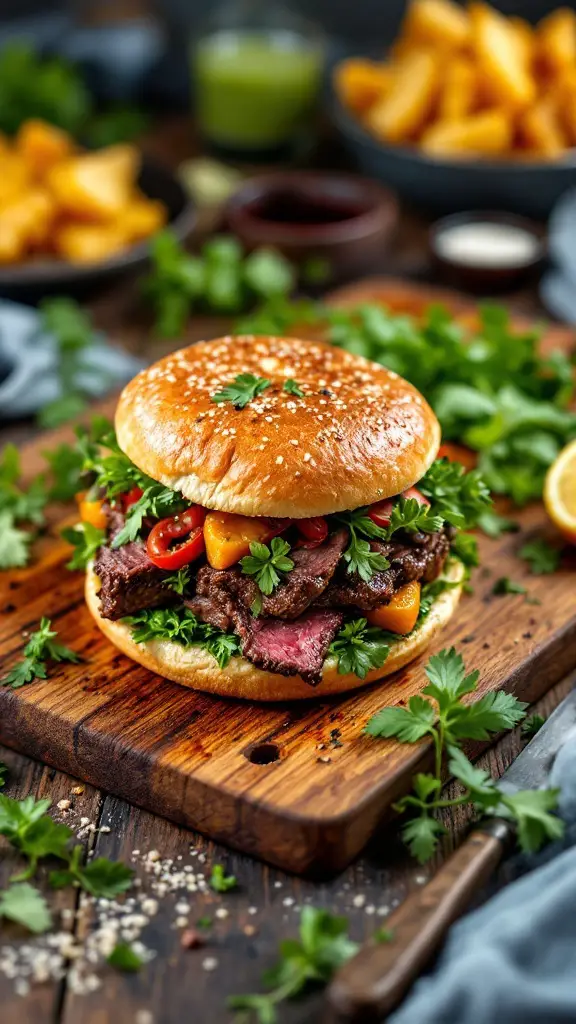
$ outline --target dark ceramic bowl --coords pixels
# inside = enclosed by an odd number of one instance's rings
[[[509,290],[519,285],[541,267],[546,254],[546,241],[544,229],[536,222],[528,218],[504,212],[474,210],[451,215],[440,219],[431,226],[429,233],[429,244],[434,264],[446,282],[455,287],[477,292],[489,293]],[[439,245],[440,236],[445,235],[456,227],[473,224],[488,223],[521,229],[533,239],[533,255],[507,264],[489,263],[480,259],[476,262],[471,254],[465,261],[449,256]]]
[[[230,198],[226,211],[227,224],[249,250],[263,245],[275,248],[301,267],[324,264],[325,272],[320,283],[325,284],[357,275],[374,267],[387,247],[398,217],[398,204],[393,194],[375,182],[349,174],[293,171],[268,173],[250,179]]]
[[[339,104],[334,104],[334,119],[346,146],[363,172],[393,188],[405,199],[430,212],[440,215],[472,209],[500,209],[541,219],[546,218],[562,193],[576,182],[576,150],[569,153],[563,160],[546,162],[469,160],[446,160],[429,158],[415,148],[387,145],[376,140],[345,112]]]
[[[149,256],[150,240],[148,239],[129,248],[110,259],[97,263],[82,265],[72,264],[60,259],[47,259],[0,267],[0,297],[28,302],[36,301],[44,296],[56,293],[79,294],[100,286],[130,270],[135,270],[145,265]],[[196,213],[192,202],[183,187],[170,171],[162,165],[144,155],[137,185],[148,198],[162,200],[168,211],[168,226],[180,240],[184,240],[190,233],[196,221]]]

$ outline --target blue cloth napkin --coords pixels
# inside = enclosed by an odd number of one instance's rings
[[[57,354],[54,340],[49,334],[40,332],[38,314],[34,309],[7,301],[0,301],[0,421],[30,415],[60,396],[61,392],[57,370]],[[85,369],[77,380],[88,397],[99,397],[116,385],[124,384],[145,365],[139,360],[110,344],[103,335],[97,334],[93,344],[82,353]]]
[[[535,857],[516,855],[504,866],[500,879],[515,873],[523,875],[453,927],[433,973],[420,979],[398,1012],[388,1018],[389,1024],[551,1024],[573,1024],[576,1020],[576,831],[576,728],[568,736],[555,761],[550,785],[562,787],[559,812],[568,825],[564,839],[547,847]]]

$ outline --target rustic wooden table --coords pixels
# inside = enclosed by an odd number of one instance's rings
[[[35,761],[0,747],[0,759],[10,767],[5,794],[14,797],[49,797],[55,806],[62,800],[71,800],[73,822],[97,827],[88,831],[88,846],[93,855],[124,859],[136,868],[141,893],[151,893],[141,939],[156,956],[136,974],[122,974],[109,967],[99,972],[102,984],[93,991],[80,991],[69,962],[61,977],[28,987],[26,956],[13,963],[12,942],[18,934],[11,926],[3,926],[0,938],[0,1016],[3,1024],[180,1024],[224,1024],[232,1019],[226,1004],[227,995],[261,990],[261,973],[274,963],[279,941],[296,933],[300,908],[307,903],[347,915],[355,939],[368,935],[415,886],[422,885],[435,869],[435,863],[422,869],[409,860],[390,825],[377,834],[361,858],[342,875],[321,884],[294,878],[222,847],[43,765],[40,750]],[[152,339],[137,304],[135,284],[128,280],[90,303],[96,323],[132,350],[152,359],[168,348]],[[178,865],[194,865],[194,872],[208,874],[213,863],[222,863],[238,880],[238,889],[221,897],[208,891],[158,893],[148,867],[157,860],[155,852]],[[405,213],[395,243],[378,270],[430,280],[425,221]],[[183,121],[165,125],[150,142],[150,149],[175,162],[187,155],[191,145],[189,130]],[[67,895],[50,893],[50,905],[63,910],[67,929],[81,938],[92,910]],[[518,729],[483,755],[482,762],[496,777],[522,748]],[[320,992],[282,1008],[281,1020],[289,1024],[319,1021],[323,1015]],[[187,950],[182,943],[185,919],[191,927],[203,916],[212,918],[201,948]],[[0,446],[10,439],[19,443],[35,435],[31,422],[0,425]],[[449,854],[467,825],[461,812],[447,821],[449,833],[442,845],[442,858]],[[551,690],[534,709],[548,715],[573,684],[568,678]],[[192,322],[186,340],[217,335],[223,324],[206,319]],[[515,305],[527,312],[540,312],[535,292],[529,289],[514,298]],[[5,846],[0,844],[0,890],[13,871],[13,861]],[[46,875],[40,872],[40,885],[48,891]]]

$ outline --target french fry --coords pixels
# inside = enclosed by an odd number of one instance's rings
[[[533,153],[546,158],[557,158],[567,147],[567,140],[562,129],[553,96],[548,96],[539,100],[528,110],[523,113],[519,122],[519,133],[523,141]]]
[[[377,137],[390,142],[403,142],[413,137],[424,124],[435,103],[440,81],[440,68],[433,54],[427,50],[413,52],[399,63],[388,95],[372,106],[366,117],[366,125]]]
[[[469,10],[472,27],[472,41],[481,71],[485,80],[485,86],[496,104],[501,103],[510,108],[522,109],[528,106],[535,98],[535,82],[525,65],[514,31],[507,19],[484,3],[477,2],[470,4]]]
[[[32,175],[40,180],[44,177],[49,168],[72,155],[76,147],[71,137],[61,129],[38,119],[29,119],[22,124],[16,136],[15,145],[17,151],[29,167]]]
[[[61,209],[67,214],[88,221],[107,221],[119,215],[129,199],[138,164],[138,153],[132,146],[118,145],[76,157],[52,167],[47,176],[47,183]]]
[[[0,209],[13,201],[28,190],[30,186],[30,172],[29,168],[21,156],[7,147],[0,155]]]
[[[403,35],[423,43],[451,49],[464,47],[470,39],[470,23],[466,12],[460,5],[449,0],[412,0],[407,12],[403,27]]]
[[[442,84],[438,112],[438,119],[444,122],[463,119],[474,110],[478,97],[478,78],[476,69],[471,60],[463,57],[453,60],[447,67]]]
[[[54,240],[56,252],[71,263],[80,264],[97,263],[108,259],[122,252],[126,247],[127,243],[124,233],[114,225],[106,224],[89,224],[69,223],[61,225],[55,234]]]
[[[336,93],[344,107],[355,113],[363,113],[377,100],[387,94],[390,88],[393,76],[392,68],[385,64],[380,64],[364,59],[350,59],[338,64],[334,74],[334,85]]]
[[[502,109],[491,109],[457,121],[438,122],[427,129],[421,140],[422,149],[428,154],[438,157],[499,156],[509,151],[513,136],[511,120],[508,114]]]
[[[534,31],[529,22],[520,17],[515,16],[508,19],[508,23],[514,35],[519,53],[526,68],[531,69],[533,65],[536,51],[536,39]]]
[[[565,133],[567,143],[571,146],[576,146],[576,67],[565,70],[550,91],[554,98],[557,115]]]
[[[537,27],[537,38],[539,55],[545,67],[552,72],[558,72],[570,67],[576,66],[576,15],[573,10],[565,7],[558,8],[540,22]]]

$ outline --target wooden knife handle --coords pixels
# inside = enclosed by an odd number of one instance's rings
[[[362,1022],[381,1021],[395,1008],[438,948],[449,927],[462,913],[480,886],[486,881],[501,859],[514,833],[511,824],[495,817],[477,827],[425,887],[411,895],[386,922],[392,933],[391,941],[382,943],[369,942],[337,972],[328,990],[329,1004],[338,1021]]]

